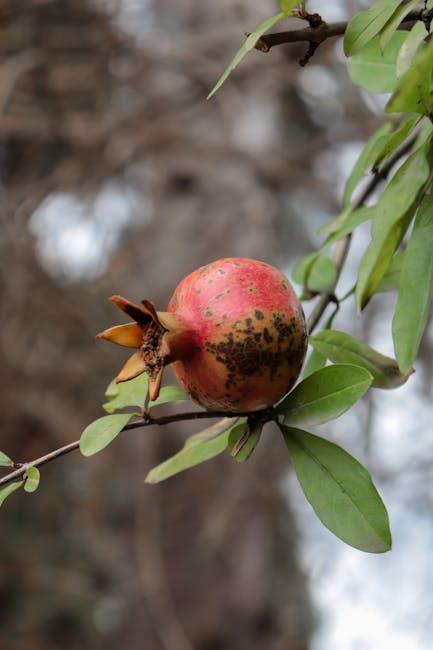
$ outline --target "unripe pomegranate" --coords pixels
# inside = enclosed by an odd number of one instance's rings
[[[262,262],[241,258],[229,258],[216,261],[191,273],[177,287],[169,303],[167,312],[156,312],[152,304],[144,300],[140,306],[115,295],[110,299],[136,322],[115,327],[101,333],[97,337],[137,349],[118,375],[117,381],[125,381],[147,371],[150,378],[150,398],[155,400],[159,392],[163,368],[170,363],[179,382],[189,395],[207,409],[214,409],[224,412],[252,412],[275,404],[290,390],[299,375],[306,352],[307,342],[305,318],[299,301],[286,277],[277,269]]]

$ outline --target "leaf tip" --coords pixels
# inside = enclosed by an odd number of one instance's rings
[[[144,483],[152,485],[156,484],[159,482],[157,477],[154,473],[153,470],[150,470],[146,476],[144,480]]]

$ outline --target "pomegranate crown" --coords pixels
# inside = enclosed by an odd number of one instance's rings
[[[140,304],[134,303],[118,295],[114,295],[109,300],[136,322],[111,327],[98,334],[95,338],[107,340],[119,345],[138,350],[129,358],[116,377],[116,382],[123,382],[132,379],[146,371],[149,376],[149,396],[151,400],[155,400],[159,394],[164,367],[170,363],[181,358],[190,352],[193,344],[191,334],[180,317],[175,314],[164,312],[157,312],[153,304],[147,300],[142,300]]]

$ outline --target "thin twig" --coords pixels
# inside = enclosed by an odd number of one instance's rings
[[[194,411],[154,418],[149,416],[127,424],[120,432],[155,425],[162,426],[171,423],[190,420],[220,418],[221,417],[241,417],[249,414],[235,413],[223,413],[216,411]],[[25,477],[27,471],[30,466],[39,467],[71,452],[79,448],[79,440],[77,440],[33,460],[22,464],[16,469],[0,479],[0,486],[5,485],[15,480]]]
[[[302,29],[273,33],[262,36],[256,45],[256,49],[267,53],[273,46],[298,42],[321,43],[331,37],[340,36],[344,34],[348,23],[344,21],[334,23],[329,23],[324,22],[317,27],[310,27]],[[421,19],[423,12],[419,10],[409,13],[404,19],[401,24],[403,24]]]

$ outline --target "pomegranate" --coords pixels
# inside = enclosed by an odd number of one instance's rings
[[[307,342],[305,318],[299,301],[286,277],[277,269],[263,262],[241,258],[229,258],[216,261],[193,272],[180,282],[168,304],[168,312],[156,312],[153,304],[145,300],[140,304],[135,304],[119,296],[114,296],[110,299],[136,322],[110,328],[97,336],[125,346],[138,348],[117,376],[117,381],[126,381],[146,371],[149,375],[150,397],[153,401],[158,395],[164,366],[170,364],[180,384],[190,396],[208,410],[245,413],[263,409],[276,403],[290,390],[299,375],[306,352]]]

